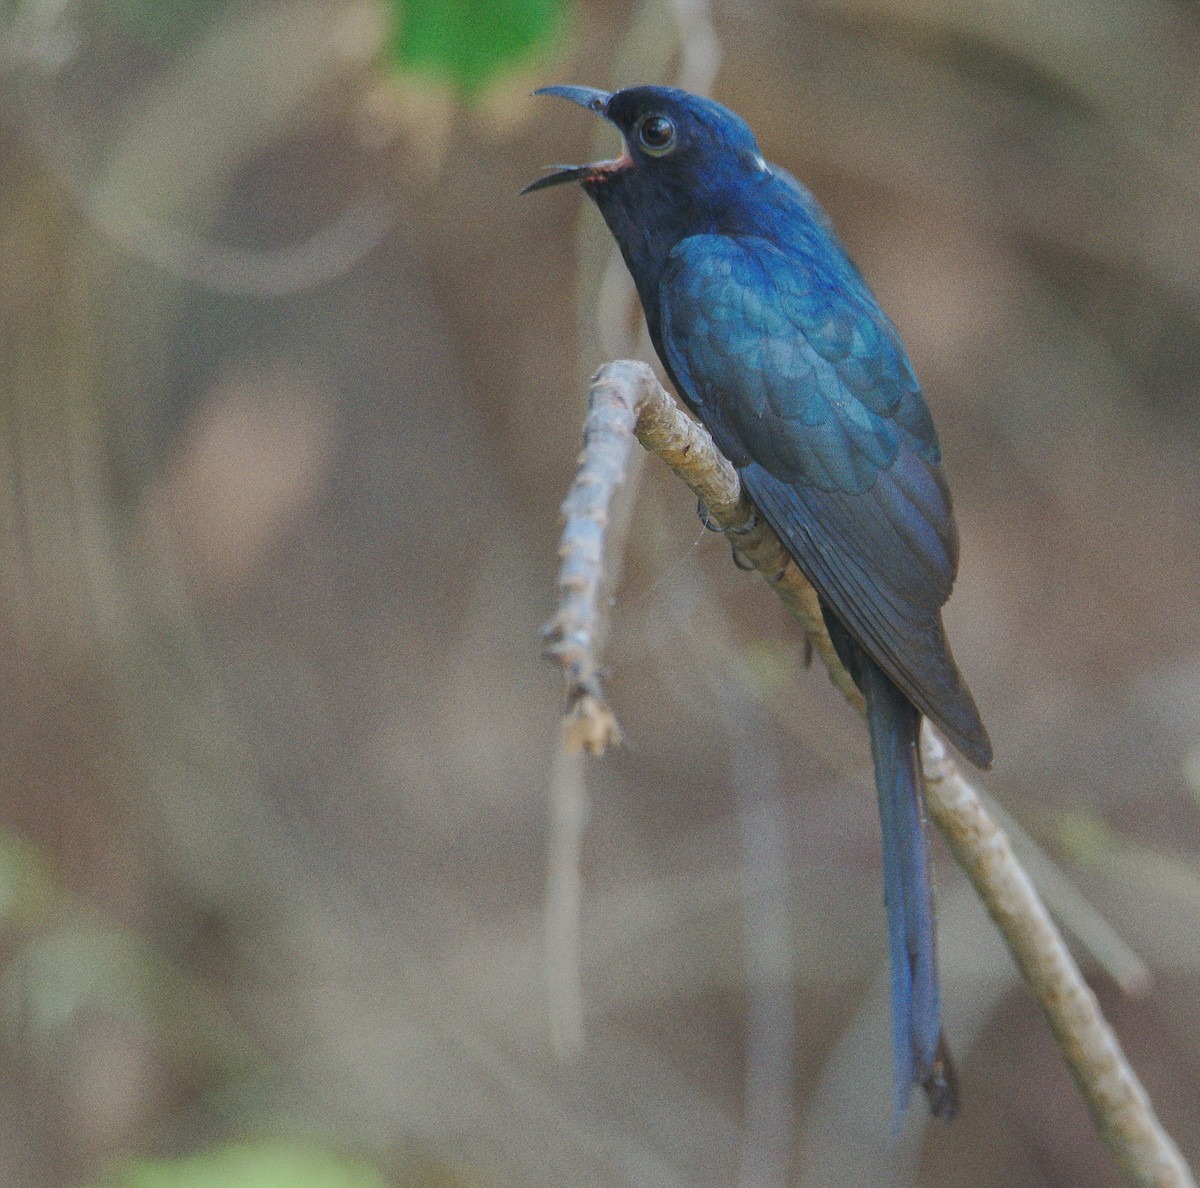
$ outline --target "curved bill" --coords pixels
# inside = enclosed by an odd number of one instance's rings
[[[553,186],[570,182],[583,181],[611,168],[613,162],[598,162],[593,164],[548,166],[549,173],[531,183],[521,190],[522,195]],[[534,95],[546,95],[566,99],[594,113],[604,116],[611,97],[610,93],[594,88],[570,85],[551,85],[535,90]]]
[[[598,114],[605,113],[611,94],[598,89],[571,85],[550,85],[536,90],[533,94],[564,98]]]

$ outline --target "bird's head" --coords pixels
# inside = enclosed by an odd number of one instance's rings
[[[576,180],[600,208],[623,247],[634,226],[644,235],[660,235],[676,226],[693,232],[722,224],[726,213],[739,207],[734,199],[742,187],[771,176],[752,133],[743,119],[717,102],[671,87],[639,86],[612,93],[580,86],[556,85],[542,88],[534,93],[567,99],[610,121],[623,136],[624,150],[617,158],[582,165],[549,167],[551,172],[526,187],[523,194]]]

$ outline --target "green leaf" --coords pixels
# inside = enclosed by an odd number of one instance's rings
[[[130,1161],[113,1170],[96,1188],[387,1188],[385,1179],[377,1168],[363,1161],[340,1158],[314,1145],[298,1142],[257,1142],[225,1146],[180,1159]]]
[[[467,95],[506,72],[528,64],[554,46],[566,20],[566,0],[389,0],[394,16],[394,32],[385,49],[386,60],[401,70],[423,73],[450,84]]]

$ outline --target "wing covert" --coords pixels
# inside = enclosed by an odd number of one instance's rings
[[[990,745],[973,701],[955,665],[941,625],[940,610],[952,588],[958,561],[957,537],[934,428],[900,338],[856,273],[827,277],[799,251],[788,252],[765,239],[706,234],[685,239],[671,253],[660,284],[656,343],[683,396],[741,472],[748,492],[829,606],[919,708],[944,727],[954,743],[976,762],[990,762]]]

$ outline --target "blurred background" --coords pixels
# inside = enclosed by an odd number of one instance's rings
[[[589,373],[608,358],[644,349],[600,219],[575,189],[518,199],[543,164],[613,155],[617,138],[572,106],[528,97],[538,83],[686,82],[742,112],[772,158],[812,186],[904,335],[939,425],[964,547],[949,633],[995,740],[997,766],[986,776],[1167,1128],[1194,1163],[1200,1147],[1200,8],[1184,0],[812,0],[390,0],[4,0],[0,24],[0,1182],[20,1188],[376,1188],[401,1185],[1107,1185],[1119,1182],[1041,1018],[963,877],[938,845],[943,994],[965,1102],[952,1126],[928,1125],[917,1102],[893,1139],[883,910],[866,738],[763,583],[739,571],[661,463],[641,467],[607,639],[608,691],[632,745],[583,769],[557,759],[561,686],[536,637],[553,608],[558,509],[574,468]],[[570,959],[570,868],[547,889],[554,803],[566,787],[587,798],[579,861],[578,968]]]

